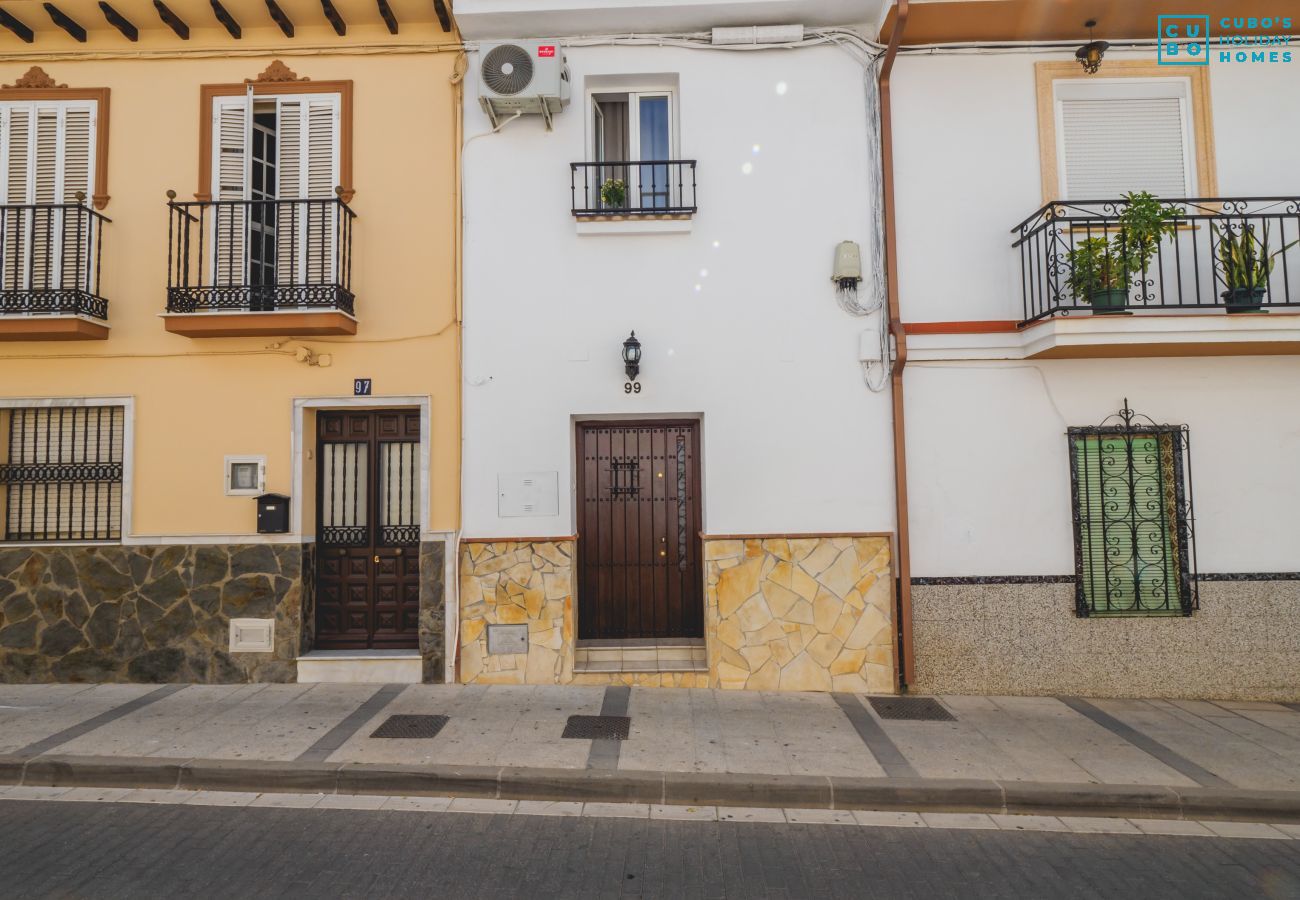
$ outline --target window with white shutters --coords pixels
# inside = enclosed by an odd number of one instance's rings
[[[277,96],[257,95],[213,98],[213,200],[232,201],[218,207],[213,226],[215,233],[213,269],[218,285],[262,284],[297,285],[326,283],[335,280],[337,228],[336,188],[340,183],[340,94],[326,93]]]
[[[3,486],[5,540],[18,543],[66,540],[117,540],[121,538],[125,428],[125,409],[119,406],[91,406],[87,407],[24,407],[5,410],[5,458],[0,464],[0,482]]]
[[[4,242],[0,261],[0,289],[8,291],[44,291],[75,289],[87,284],[95,250],[90,235],[91,215],[73,207],[85,205],[96,190],[94,180],[97,104],[94,100],[0,102],[0,238]]]
[[[1075,79],[1056,81],[1055,95],[1061,200],[1116,200],[1127,192],[1147,191],[1161,198],[1194,197],[1196,181],[1188,82],[1182,78],[1140,79],[1111,78],[1089,83]]]

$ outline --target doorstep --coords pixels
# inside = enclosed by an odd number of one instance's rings
[[[315,650],[297,658],[297,682],[302,683],[408,683],[417,684],[423,681],[423,659],[418,649],[398,649],[394,650]]]
[[[597,640],[579,641],[575,648],[574,673],[642,673],[665,672],[703,672],[708,670],[705,642],[701,639],[671,639],[641,640],[634,639],[623,641]]]

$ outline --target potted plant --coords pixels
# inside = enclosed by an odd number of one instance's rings
[[[1222,231],[1212,221],[1211,228],[1215,253],[1227,287],[1221,294],[1229,312],[1259,312],[1277,256],[1300,243],[1299,239],[1270,254],[1269,249],[1268,224],[1264,222],[1262,241],[1256,237],[1253,225],[1243,224],[1239,235],[1230,226]]]
[[[607,207],[622,208],[625,204],[627,193],[626,183],[622,179],[608,178],[601,184],[600,193],[602,204]]]
[[[1176,233],[1176,221],[1185,212],[1172,206],[1163,204],[1151,193],[1144,191],[1124,194],[1125,207],[1118,217],[1119,230],[1116,236],[1117,251],[1130,275],[1145,272],[1161,240]]]
[[[1127,278],[1122,258],[1113,244],[1105,236],[1081,240],[1068,254],[1070,269],[1068,285],[1073,296],[1080,301],[1091,305],[1095,314],[1111,314],[1122,312],[1127,303],[1128,293]]]

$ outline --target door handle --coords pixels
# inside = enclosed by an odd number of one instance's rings
[[[380,562],[380,556],[378,555],[374,555],[373,558],[373,562],[377,564],[378,563]]]

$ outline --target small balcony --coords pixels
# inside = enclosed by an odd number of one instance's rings
[[[1300,311],[1300,197],[1222,198],[1161,200],[1173,213],[1164,232],[1153,239],[1149,253],[1119,251],[1126,200],[1048,203],[1012,230],[1019,255],[1024,317],[1021,326],[1052,316],[1081,314],[1110,315],[1140,313],[1196,314]]]
[[[95,340],[108,338],[107,301],[100,294],[100,269],[103,225],[111,220],[87,206],[80,197],[77,203],[61,204],[0,205],[0,341],[45,340]]]
[[[690,218],[696,211],[696,160],[659,160],[655,161],[616,161],[571,163],[571,191],[572,213],[578,220],[589,219],[651,218],[672,219]]]
[[[356,334],[355,299],[351,289],[351,238],[355,214],[340,197],[324,199],[169,202],[169,257],[166,330],[190,337]]]

